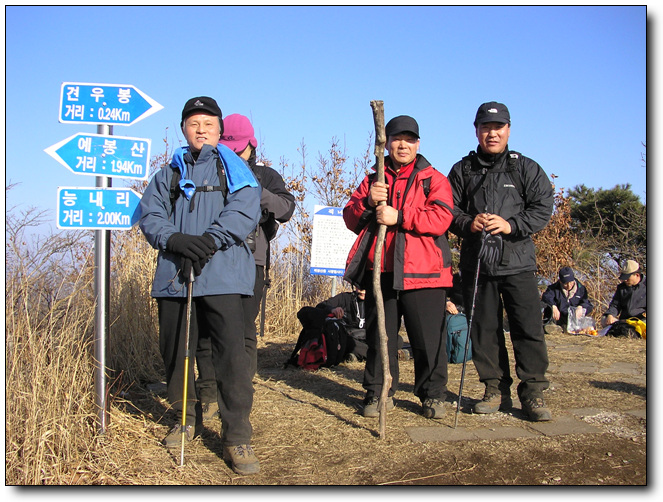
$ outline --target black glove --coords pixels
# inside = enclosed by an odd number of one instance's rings
[[[182,274],[185,280],[185,281],[189,281],[190,276],[192,268],[195,276],[199,276],[204,266],[209,260],[207,257],[202,260],[192,260],[186,257],[182,257],[181,262],[181,266]]]
[[[484,231],[483,232],[482,243],[478,257],[485,265],[493,265],[499,262],[502,256],[503,244],[502,238],[500,234],[493,235]]]
[[[179,233],[174,233],[168,240],[166,244],[166,249],[174,253],[182,255],[184,258],[188,258],[192,261],[196,261],[211,256],[217,249],[213,239],[210,235],[206,233],[202,236]]]

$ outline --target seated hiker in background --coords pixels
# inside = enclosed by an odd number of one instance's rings
[[[447,290],[446,308],[445,308],[447,315],[453,315],[466,312],[463,305],[463,299],[460,273],[458,272],[453,275],[453,286]]]
[[[618,286],[608,308],[604,314],[602,320],[604,326],[613,324],[619,320],[624,320],[635,317],[646,322],[646,312],[647,308],[646,297],[646,277],[642,274],[639,264],[633,260],[627,260],[621,269],[619,279],[621,282]]]
[[[327,300],[316,305],[316,308],[324,310],[327,316],[332,315],[337,319],[342,319],[348,336],[347,343],[347,348],[345,359],[352,362],[365,360],[368,347],[366,344],[366,319],[364,303],[366,291],[362,289],[353,288],[353,292],[343,292],[332,297]]]
[[[585,286],[580,283],[575,277],[572,269],[568,266],[560,269],[559,274],[559,280],[549,286],[543,294],[541,300],[544,305],[543,316],[544,329],[547,334],[560,333],[566,330],[569,313],[569,309],[576,309],[576,317],[579,318],[589,314],[593,310],[593,306],[589,300]]]

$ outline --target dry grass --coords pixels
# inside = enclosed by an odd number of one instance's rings
[[[607,370],[616,362],[631,363],[645,371],[646,341],[638,340],[595,339],[566,335],[550,337],[552,386],[547,399],[557,417],[571,409],[594,407],[610,412],[586,421],[606,431],[600,435],[485,441],[415,443],[408,434],[409,428],[431,428],[450,433],[454,418],[450,403],[448,415],[438,423],[421,417],[417,399],[411,394],[414,377],[412,361],[401,361],[401,385],[396,397],[397,408],[388,415],[385,440],[378,439],[378,420],[364,418],[358,413],[363,393],[361,386],[362,363],[351,363],[313,373],[283,366],[297,334],[280,337],[269,335],[259,340],[259,372],[254,381],[255,393],[252,417],[255,449],[261,461],[261,474],[253,477],[239,477],[221,459],[220,422],[210,422],[201,438],[186,446],[185,467],[179,468],[179,450],[169,453],[159,442],[173,424],[163,392],[136,387],[112,398],[110,425],[105,437],[89,442],[87,460],[47,481],[54,484],[227,485],[378,485],[405,484],[543,484],[560,477],[567,484],[620,484],[642,484],[646,475],[646,435],[643,422],[628,416],[627,411],[646,406],[646,387],[622,381],[623,377],[609,372],[588,375],[559,372],[565,363],[585,361]],[[462,413],[458,421],[461,430],[492,429],[500,427],[528,428],[517,413],[481,416]],[[482,387],[470,363],[464,391],[466,406],[482,395]],[[450,365],[449,400],[453,402],[459,383],[461,365]],[[587,463],[584,472],[578,459]]]

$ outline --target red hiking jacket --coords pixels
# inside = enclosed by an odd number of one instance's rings
[[[399,175],[392,169],[389,157],[385,157],[385,181],[389,186],[390,197],[386,203],[399,211],[398,224],[387,228],[383,255],[382,272],[394,272],[393,289],[398,290],[447,287],[452,287],[451,256],[446,234],[452,220],[453,200],[452,191],[446,176],[434,169],[422,155],[418,154],[416,160],[410,166],[404,166]],[[378,227],[375,216],[375,209],[368,204],[368,195],[376,174],[371,174],[364,179],[344,208],[343,215],[346,227],[359,235],[348,254],[344,279],[357,287],[364,287],[370,283],[371,275],[365,272],[372,270],[375,244]]]

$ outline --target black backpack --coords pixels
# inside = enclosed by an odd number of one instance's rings
[[[641,336],[636,330],[633,325],[624,320],[619,320],[612,324],[609,330],[607,331],[606,336],[620,337],[624,338],[637,339],[641,338]]]
[[[344,323],[340,320],[326,315],[324,310],[313,307],[303,307],[297,314],[298,318],[303,326],[293,351],[285,365],[291,365],[312,371],[316,370],[322,367],[331,367],[340,364],[345,359],[347,348],[347,333]]]

